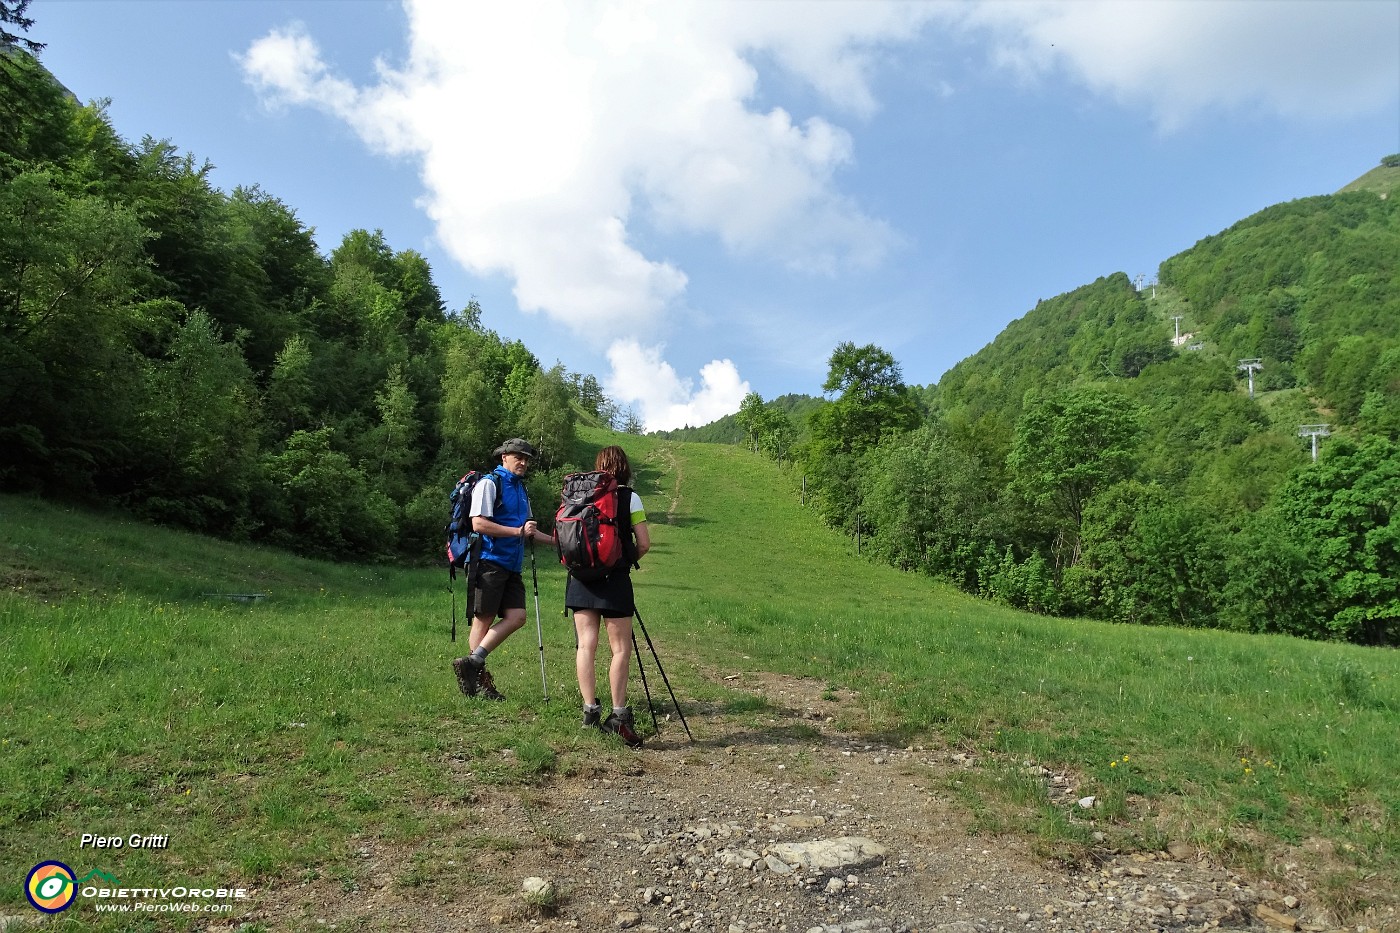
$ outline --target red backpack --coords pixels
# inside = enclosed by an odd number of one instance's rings
[[[575,578],[586,581],[599,580],[625,562],[634,561],[630,507],[631,489],[618,484],[612,473],[598,471],[572,474],[565,477],[561,501],[555,517],[555,533],[561,562]]]

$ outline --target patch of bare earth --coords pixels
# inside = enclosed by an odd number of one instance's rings
[[[833,714],[850,698],[832,695],[822,684],[766,674],[729,675],[730,684],[765,699],[757,711],[734,715],[687,707],[694,743],[674,718],[620,765],[605,755],[578,773],[529,787],[482,787],[466,801],[440,805],[441,838],[412,849],[364,839],[358,866],[341,878],[322,877],[259,892],[254,913],[209,930],[233,930],[250,921],[272,929],[474,931],[706,931],[712,933],[935,931],[946,933],[1132,933],[1221,930],[1341,930],[1303,883],[1291,889],[1227,869],[1180,842],[1159,853],[1098,853],[1092,864],[1066,868],[1036,857],[1025,838],[974,836],[971,816],[937,791],[980,764],[965,754],[944,749],[885,747],[838,729]],[[845,839],[870,841],[858,863],[836,867],[800,864],[805,845]],[[1346,926],[1346,930],[1400,931],[1392,907]],[[544,883],[527,899],[521,887],[531,877]]]

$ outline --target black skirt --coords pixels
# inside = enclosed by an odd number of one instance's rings
[[[630,576],[630,567],[624,565],[602,579],[591,581],[581,581],[570,574],[566,589],[566,608],[570,610],[586,610],[597,611],[605,618],[630,618],[635,612],[634,590]]]

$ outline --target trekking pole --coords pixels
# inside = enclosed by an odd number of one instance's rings
[[[538,581],[536,567],[534,542],[532,538],[530,545],[530,550],[532,577],[536,615],[543,698],[545,703],[549,703],[545,673],[545,662],[538,588]]]
[[[451,625],[451,641],[456,642],[457,618],[455,600],[455,591],[453,585],[454,575],[450,566],[449,568],[449,595],[452,608],[451,613],[452,624]]]
[[[647,681],[642,662],[640,651],[636,641],[635,632],[632,632],[632,642],[641,680],[644,688],[644,693],[647,698],[648,708],[651,715],[654,730],[659,734],[659,727],[654,706]]]
[[[664,667],[661,662],[639,611],[634,606],[634,612],[662,678],[669,692],[678,715],[689,738],[693,742],[694,740],[674,692],[664,671]]]

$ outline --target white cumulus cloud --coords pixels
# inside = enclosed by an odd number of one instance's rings
[[[735,365],[728,359],[712,361],[701,368],[699,387],[691,380],[682,380],[672,366],[662,358],[662,347],[644,346],[633,339],[614,342],[606,353],[612,370],[603,383],[606,393],[616,401],[636,407],[647,430],[666,430],[706,424],[737,411],[743,399],[751,390],[749,384],[741,378]]]
[[[410,57],[400,69],[380,62],[378,84],[358,89],[335,77],[313,41],[293,26],[254,42],[242,59],[246,76],[269,103],[317,106],[345,120],[376,150],[418,158],[425,187],[423,202],[445,246],[465,267],[479,274],[503,273],[513,278],[518,305],[582,330],[654,324],[686,288],[687,274],[664,256],[651,256],[636,243],[635,226],[642,213],[659,230],[715,236],[733,252],[823,271],[878,262],[894,238],[888,228],[838,191],[834,175],[854,159],[850,133],[819,115],[800,120],[779,107],[755,108],[758,72],[747,56],[762,52],[814,86],[838,110],[861,116],[876,107],[869,83],[873,47],[914,36],[920,15],[900,5],[836,2],[810,9],[790,3],[620,2],[577,3],[541,0],[527,4],[410,0]]]
[[[1365,0],[1044,0],[996,1],[966,8],[966,24],[991,30],[994,59],[1031,79],[1060,67],[1091,89],[1128,105],[1145,107],[1165,130],[1175,129],[1205,110],[1262,109],[1285,117],[1328,120],[1381,111],[1400,97],[1400,4]]]

